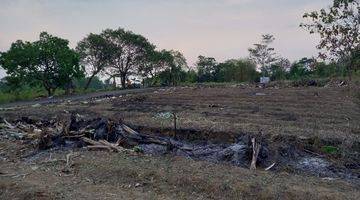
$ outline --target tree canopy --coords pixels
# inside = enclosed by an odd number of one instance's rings
[[[317,47],[321,50],[319,54],[320,58],[325,59],[335,60],[345,64],[348,68],[350,79],[351,77],[351,71],[359,67],[354,60],[356,58],[354,52],[359,48],[360,36],[360,2],[357,0],[334,0],[333,4],[330,8],[306,13],[302,16],[309,21],[299,25],[307,30],[312,34],[317,33],[321,39]]]
[[[66,40],[49,34],[45,32],[42,32],[38,40],[34,42],[24,42],[19,40],[12,44],[11,47],[8,51],[1,54],[0,64],[6,71],[11,81],[17,85],[24,83],[31,84],[40,84],[47,90],[48,95],[52,95],[56,88],[60,87],[67,90],[70,86],[71,81],[75,78],[82,77],[84,72],[82,67],[79,64],[79,55],[67,45],[70,43]]]
[[[108,71],[111,76],[120,78],[122,87],[125,88],[126,86],[126,81],[130,75],[136,74],[141,67],[144,66],[144,62],[147,62],[148,55],[154,51],[155,46],[149,42],[146,38],[138,34],[136,34],[130,31],[127,31],[121,28],[115,30],[109,29],[103,31],[102,36],[107,40],[113,51],[110,60],[109,59],[110,65]]]
[[[97,74],[105,72],[106,68],[110,65],[110,60],[113,54],[114,49],[103,36],[104,35],[90,33],[90,34],[80,41],[77,46],[76,50],[80,56],[81,63],[86,66],[87,72],[90,76],[87,81],[84,88],[86,89],[89,87],[90,83]]]
[[[257,64],[261,71],[263,75],[264,76],[269,74],[271,67],[271,65],[275,63],[279,59],[276,53],[274,48],[269,45],[275,40],[275,36],[268,34],[264,34],[266,35],[262,35],[262,39],[260,43],[254,44],[254,47],[248,49],[249,53],[249,56],[252,61]]]

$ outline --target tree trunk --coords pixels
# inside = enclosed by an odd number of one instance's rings
[[[121,84],[123,89],[127,88],[126,87],[126,74],[121,74]]]
[[[90,78],[88,80],[84,89],[85,90],[87,90],[91,82],[95,75],[95,74],[96,73],[92,74]]]
[[[113,88],[116,88],[116,80],[114,76],[113,79]]]
[[[351,86],[352,76],[352,60],[350,63],[350,66],[346,67],[348,68],[348,79],[349,77],[348,85],[349,95],[351,96],[352,95],[352,91],[350,90],[352,90]]]
[[[67,87],[65,90],[65,95],[70,95],[71,94],[70,90],[71,89]]]
[[[72,93],[72,89],[74,88],[72,81],[69,81],[65,86],[65,95],[70,95]]]
[[[53,92],[51,88],[46,88],[48,94],[48,98],[49,97],[53,95]]]
[[[348,68],[348,74],[349,82],[351,82],[352,78],[352,72],[351,68],[352,70],[351,64],[352,66],[352,62],[351,62],[349,67]]]

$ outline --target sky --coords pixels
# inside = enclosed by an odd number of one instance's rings
[[[0,0],[0,51],[5,51],[9,49],[11,43],[19,39],[29,41],[37,40],[40,32],[46,31],[52,34],[69,40],[72,48],[76,46],[77,42],[90,33],[98,33],[107,28],[115,29],[121,27],[147,37],[159,49],[171,49],[178,50],[184,54],[190,66],[194,64],[199,55],[214,57],[219,62],[233,58],[243,58],[248,56],[248,48],[260,41],[262,34],[273,34],[276,39],[273,46],[280,55],[294,61],[303,57],[309,57],[317,54],[316,45],[318,41],[317,36],[309,34],[298,26],[303,21],[302,16],[304,12],[316,10],[329,6],[333,0]],[[0,71],[0,77],[4,76],[4,71]]]

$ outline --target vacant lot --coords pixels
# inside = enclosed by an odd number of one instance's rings
[[[299,137],[314,137],[345,140],[358,141],[360,137],[360,107],[355,98],[350,96],[346,88],[318,88],[314,87],[304,88],[262,89],[258,88],[226,87],[184,87],[180,88],[159,89],[155,91],[124,95],[114,98],[91,100],[72,101],[42,106],[28,106],[14,110],[3,111],[1,115],[7,115],[13,118],[24,116],[54,117],[69,112],[92,116],[105,116],[123,120],[127,123],[135,126],[157,130],[164,130],[173,128],[173,121],[167,115],[175,111],[178,119],[178,128],[185,130],[187,129],[207,133],[220,133],[213,137],[221,137],[220,135],[226,135],[263,132],[272,135],[289,135]]]
[[[52,150],[24,158],[31,150],[31,143],[10,139],[2,139],[0,146],[2,163],[0,189],[4,198],[16,197],[23,198],[30,195],[34,198],[75,198],[114,199],[118,198],[143,199],[171,199],[175,198],[186,199],[228,198],[233,199],[245,198],[301,199],[314,198],[355,199],[359,197],[359,180],[357,176],[359,172],[360,132],[360,108],[357,99],[349,94],[346,88],[331,87],[327,88],[310,87],[306,88],[270,88],[264,89],[244,86],[204,87],[198,86],[161,89],[105,98],[81,99],[50,104],[35,104],[31,106],[13,108],[2,110],[0,116],[11,122],[26,116],[36,119],[49,119],[66,120],[72,112],[88,118],[107,117],[118,121],[122,121],[140,132],[169,135],[174,135],[173,112],[177,117],[177,137],[189,141],[207,140],[218,143],[231,143],[245,135],[266,139],[269,152],[269,159],[275,160],[271,153],[280,147],[289,153],[295,144],[297,152],[293,159],[297,159],[305,155],[313,155],[331,162],[337,173],[350,173],[353,179],[318,177],[313,174],[307,174],[304,170],[299,172],[286,165],[286,160],[279,159],[280,164],[274,167],[273,172],[265,172],[261,168],[256,172],[225,164],[214,164],[210,162],[196,161],[173,156],[153,157],[140,154],[114,154],[103,152],[89,152],[77,149],[74,153],[79,155],[72,159],[74,163],[69,171],[63,172],[64,161],[51,163],[46,161],[53,158],[64,159],[70,150]],[[305,149],[309,154],[304,154]]]

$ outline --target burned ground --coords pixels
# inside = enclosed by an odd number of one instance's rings
[[[217,148],[222,145],[219,151],[224,152],[248,145],[250,137],[256,137],[262,140],[262,149],[259,160],[260,171],[255,173],[236,166],[245,167],[249,166],[249,158],[243,163],[237,165],[231,162],[213,162],[213,157],[185,159],[175,153],[152,157],[140,154],[111,154],[104,152],[88,152],[81,149],[74,150],[82,156],[75,158],[69,174],[61,171],[64,163],[53,163],[49,166],[42,164],[50,156],[65,157],[69,150],[47,150],[27,164],[22,156],[28,157],[30,149],[29,144],[22,144],[10,138],[3,140],[0,148],[4,162],[2,171],[6,178],[1,184],[2,195],[14,195],[14,191],[30,191],[32,196],[57,198],[61,197],[70,198],[77,194],[82,198],[87,198],[95,192],[94,198],[157,198],[170,199],[175,197],[186,199],[193,197],[201,199],[212,198],[216,199],[223,198],[273,198],[304,199],[308,197],[319,198],[359,198],[359,190],[360,108],[356,101],[345,88],[338,87],[276,88],[229,87],[185,87],[161,89],[147,92],[89,100],[85,99],[1,110],[0,116],[13,123],[17,120],[43,120],[68,121],[70,114],[78,114],[89,120],[97,118],[111,119],[116,122],[125,123],[139,132],[159,136],[173,136],[173,112],[177,117],[177,129],[176,140],[196,146],[197,151]],[[21,169],[12,176],[12,167],[20,163]],[[277,162],[270,172],[261,172],[273,162]],[[78,183],[73,190],[65,193],[72,181]],[[41,182],[53,180],[46,190]],[[330,173],[319,173],[326,170]],[[58,188],[61,183],[66,185]],[[112,192],[104,188],[111,188]],[[225,192],[227,196],[220,196]]]

